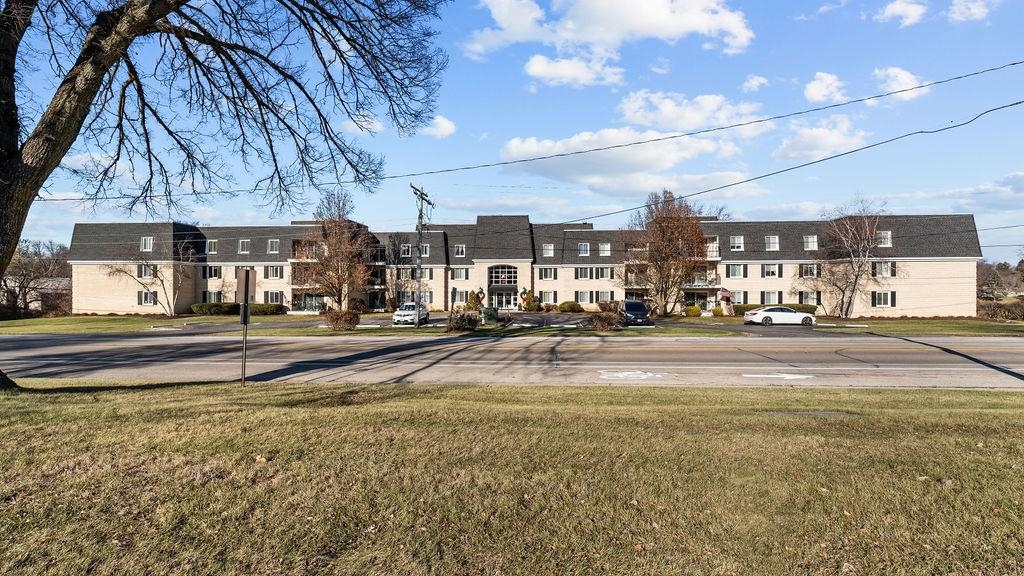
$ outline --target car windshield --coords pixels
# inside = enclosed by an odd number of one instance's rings
[[[415,309],[415,304],[414,304],[408,303],[410,304],[404,304],[400,307],[399,311],[414,311]]]
[[[646,312],[646,309],[643,303],[635,301],[628,301],[624,303],[624,307],[627,312],[634,313]]]

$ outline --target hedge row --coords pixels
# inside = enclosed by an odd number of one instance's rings
[[[199,315],[240,315],[240,304],[236,303],[200,303],[191,305],[192,313]],[[250,304],[250,315],[277,315],[286,313],[287,309],[284,305],[278,304],[255,304]]]

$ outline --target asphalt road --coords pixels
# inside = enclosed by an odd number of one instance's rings
[[[251,336],[248,347],[248,376],[253,381],[333,381],[371,383],[402,383],[413,382],[466,384],[751,386],[755,385],[858,387],[943,387],[1024,389],[1024,338],[888,337],[853,335],[816,339],[800,337],[755,338],[663,338],[622,337],[510,338],[462,337],[438,338],[353,336],[284,338]],[[0,366],[14,377],[73,378],[104,382],[133,381],[160,383],[236,380],[240,375],[241,343],[238,337],[145,334],[121,336],[0,336]]]

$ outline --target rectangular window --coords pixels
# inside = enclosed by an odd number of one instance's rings
[[[202,303],[223,303],[223,293],[220,291],[202,291]]]
[[[614,300],[614,291],[599,291],[597,294],[597,302],[608,302]]]
[[[800,264],[799,271],[799,275],[801,278],[806,277],[817,277],[818,275],[817,271],[819,266],[816,264]]]
[[[398,268],[397,271],[397,276],[399,280],[409,280],[413,278],[413,268]]]
[[[719,258],[720,256],[718,237],[710,237],[706,239],[706,257],[710,259]]]
[[[779,236],[765,236],[765,251],[779,251]]]
[[[590,256],[590,243],[578,243],[578,256]]]
[[[469,268],[453,268],[451,271],[451,280],[468,280],[469,272]]]
[[[611,256],[611,243],[599,243],[599,256]]]
[[[547,304],[552,304],[556,303],[555,300],[555,291],[540,291],[539,294],[541,302]]]
[[[587,304],[592,303],[592,292],[588,291],[576,291],[575,296],[576,302],[581,303],[585,303]]]
[[[137,278],[155,278],[157,270],[157,265],[145,264],[138,264],[137,267]]]
[[[433,304],[433,291],[427,291],[425,292],[421,292],[421,304]]]
[[[588,280],[593,279],[593,268],[585,267],[580,268],[575,268],[575,279],[579,280],[581,279]]]
[[[893,262],[872,262],[872,277],[895,277],[895,266]]]
[[[466,253],[466,245],[462,244],[456,244],[454,247],[454,257],[465,257]]]
[[[145,252],[152,252],[153,248],[153,239],[152,235],[147,237],[141,237],[140,242],[140,251]]]
[[[595,278],[601,280],[611,280],[613,277],[612,267],[599,267],[595,269]]]
[[[269,304],[283,304],[283,291],[264,291],[264,303]]]
[[[542,244],[542,257],[554,257],[554,244]]]
[[[538,268],[538,276],[539,280],[557,280],[557,273],[556,268],[545,267],[547,268]]]
[[[801,291],[799,294],[800,302],[801,304],[818,305],[818,292],[814,291]]]
[[[247,239],[240,239],[238,246],[238,254],[246,254],[250,253],[251,240]]]
[[[266,266],[264,270],[265,270],[264,278],[269,279],[282,279],[284,275],[283,272],[284,269],[283,266]]]
[[[455,297],[454,304],[465,304],[468,300],[468,291],[464,290],[457,290],[455,293]]]
[[[803,238],[804,251],[809,251],[818,250],[818,239],[817,235],[805,235]]]
[[[215,266],[207,265],[203,266],[202,277],[205,279],[222,278],[222,266]]]
[[[428,244],[421,244],[419,249],[420,255],[420,256],[425,258],[430,256],[429,255],[429,251],[430,252]]]
[[[267,244],[267,254],[278,254],[280,247],[280,239],[268,239]]]
[[[400,257],[406,258],[411,256],[411,244],[402,244],[400,247]]]
[[[730,236],[730,251],[744,251],[744,236]]]
[[[872,307],[895,307],[896,303],[896,293],[893,291],[872,291]]]
[[[726,278],[746,278],[746,266],[742,264],[728,264],[726,267]]]
[[[399,291],[399,302],[403,303],[410,302],[414,301],[415,297],[415,291],[408,291],[402,290],[404,291]]]
[[[747,297],[747,291],[733,291],[732,302],[734,304],[748,304]]]
[[[878,247],[892,247],[892,231],[876,231],[876,243]]]
[[[140,305],[144,305],[155,306],[158,302],[157,297],[157,293],[152,291],[138,291],[137,294],[137,303]]]
[[[218,246],[218,240],[215,239],[211,240],[206,240],[206,254],[217,254]]]
[[[762,264],[762,277],[767,278],[778,278],[780,274],[781,265],[777,264]]]
[[[761,291],[761,304],[770,305],[776,305],[781,303],[781,292],[777,291]]]

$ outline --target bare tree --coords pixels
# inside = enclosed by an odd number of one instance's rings
[[[824,236],[818,261],[818,277],[803,278],[803,283],[822,292],[824,301],[830,303],[825,309],[828,314],[844,318],[851,317],[857,299],[868,285],[878,283],[872,274],[872,263],[877,258],[878,238],[878,226],[882,208],[866,200],[860,199],[822,214]]]
[[[323,195],[313,217],[320,223],[320,228],[311,232],[307,237],[307,241],[318,244],[321,248],[311,262],[305,264],[310,279],[327,296],[331,297],[340,310],[348,310],[352,294],[364,292],[370,275],[370,270],[366,263],[370,237],[367,227],[351,220],[353,205],[350,193],[343,190],[332,190]]]
[[[169,317],[175,317],[177,303],[183,284],[193,279],[199,254],[194,245],[195,239],[190,237],[174,241],[172,247],[172,259],[169,263],[157,261],[149,257],[147,253],[129,255],[118,263],[103,265],[108,277],[126,279],[136,284],[143,293],[156,293],[155,304]]]
[[[28,314],[33,305],[42,303],[44,285],[47,280],[55,278],[70,278],[70,267],[68,263],[68,246],[50,241],[46,242],[24,240],[19,245],[9,266],[0,281],[0,304],[16,315]]]
[[[627,246],[627,260],[618,276],[625,287],[643,287],[654,301],[660,314],[674,313],[682,300],[684,284],[690,282],[695,272],[707,269],[705,236],[700,226],[699,217],[685,200],[676,198],[672,192],[665,190],[659,194],[653,193],[649,195],[646,206],[632,216],[627,228],[620,232],[621,241]]]
[[[431,43],[436,32],[429,27],[444,0],[223,0],[7,0],[0,12],[0,276],[11,261],[33,200],[70,151],[75,160],[64,165],[81,173],[96,201],[113,196],[129,208],[144,208],[154,213],[178,208],[181,192],[198,198],[231,190],[233,173],[254,174],[250,189],[276,210],[301,203],[301,190],[350,179],[357,188],[372,190],[382,176],[382,160],[354,146],[340,131],[348,122],[368,131],[382,114],[403,135],[429,122],[445,56]],[[14,386],[1,372],[0,386]]]

